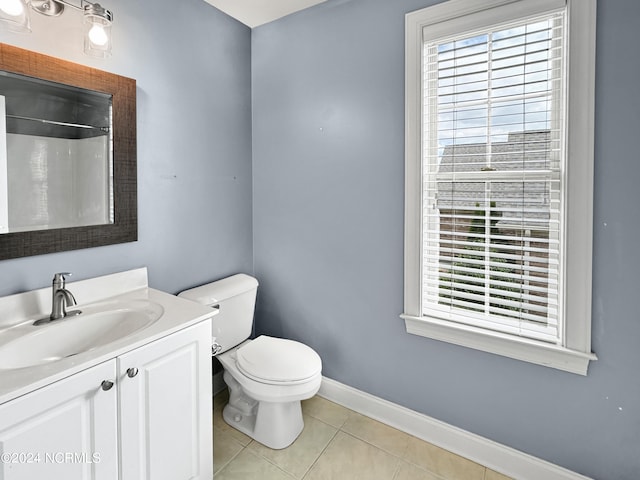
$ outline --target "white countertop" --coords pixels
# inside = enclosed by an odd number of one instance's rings
[[[67,289],[72,292],[78,302],[77,308],[105,300],[139,300],[155,302],[164,308],[162,316],[155,322],[144,328],[116,341],[67,358],[45,364],[15,369],[5,369],[0,363],[0,404],[8,401],[78,372],[114,358],[124,353],[212,317],[218,310],[148,287],[146,267],[116,274],[75,282],[67,282]],[[35,320],[50,313],[51,303],[51,287],[0,298],[0,332],[26,320]]]

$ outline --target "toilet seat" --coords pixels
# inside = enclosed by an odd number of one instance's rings
[[[236,364],[239,370],[247,377],[257,382],[278,385],[294,385],[304,383],[321,373],[321,360],[318,354],[311,348],[299,342],[267,336],[260,336],[240,347],[236,353]]]

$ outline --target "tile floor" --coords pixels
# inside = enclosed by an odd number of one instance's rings
[[[247,436],[227,425],[222,418],[222,410],[228,399],[228,394],[225,390],[214,397],[214,480],[221,480],[510,480],[506,476],[338,405],[318,396],[303,402],[304,430],[291,446],[282,450],[272,450],[254,441]]]

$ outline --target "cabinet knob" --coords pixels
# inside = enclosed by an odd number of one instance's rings
[[[135,377],[138,373],[138,369],[133,367],[132,368],[128,368],[126,373],[129,378],[131,378]]]
[[[107,391],[111,389],[114,385],[113,381],[105,380],[101,383],[101,386],[102,390]]]

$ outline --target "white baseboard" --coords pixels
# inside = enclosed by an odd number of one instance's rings
[[[213,386],[212,390],[214,396],[226,388],[226,385],[223,379],[223,371],[218,372],[218,373],[213,375]]]
[[[419,413],[340,383],[324,376],[318,395],[327,399],[454,453],[464,457],[517,480],[589,480],[587,477],[527,454]]]

